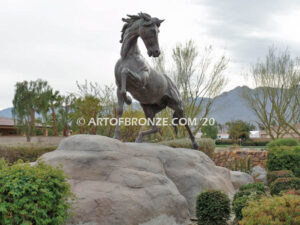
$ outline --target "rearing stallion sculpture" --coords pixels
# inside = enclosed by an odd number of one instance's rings
[[[174,110],[173,121],[177,124],[180,118],[184,118],[184,110],[183,103],[178,90],[176,86],[173,82],[167,75],[158,73],[158,72],[152,69],[142,56],[138,48],[137,41],[138,37],[141,37],[147,49],[148,56],[158,57],[160,54],[160,50],[158,40],[159,27],[164,20],[153,17],[145,13],[140,13],[137,15],[128,15],[128,18],[124,18],[122,19],[125,23],[122,30],[121,43],[122,43],[121,52],[121,57],[116,64],[115,69],[115,75],[117,87],[117,94],[118,102],[117,113],[118,119],[122,116],[124,103],[129,104],[133,103],[131,97],[127,95],[127,91],[140,103],[147,119],[153,120],[156,114],[167,107],[169,107]],[[138,136],[135,142],[143,142],[143,136],[158,132],[157,126],[154,123],[151,130],[144,131],[140,131]],[[187,123],[185,126],[189,134],[194,150],[199,148]],[[117,123],[114,134],[114,138],[120,139],[120,125]],[[175,125],[174,128],[177,134],[177,125]]]

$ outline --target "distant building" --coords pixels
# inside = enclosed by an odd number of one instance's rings
[[[223,132],[221,132],[217,134],[217,139],[229,139],[229,133]]]
[[[250,133],[249,137],[252,138],[260,138],[260,131],[258,130],[256,131],[250,131]]]
[[[17,130],[15,126],[14,125],[14,120],[10,118],[6,118],[0,117],[0,133],[2,136],[17,135]]]
[[[13,119],[9,118],[0,117],[0,135],[5,136],[13,136],[18,135],[18,132]],[[41,129],[46,128],[43,125],[39,123],[36,123],[35,126],[37,129]],[[45,129],[44,136],[47,136],[47,130]],[[47,128],[51,127],[52,126],[47,126]]]
[[[296,138],[300,139],[299,135],[298,134],[297,135],[295,131],[291,130],[290,129],[289,133],[288,133],[284,135],[283,134],[283,138]],[[260,131],[260,138],[266,139],[270,139],[271,138],[269,134],[264,130]],[[299,133],[300,131],[300,123],[298,123],[296,127],[298,131]],[[273,132],[273,135],[276,136],[275,132]],[[274,127],[275,129],[277,128],[275,127]]]

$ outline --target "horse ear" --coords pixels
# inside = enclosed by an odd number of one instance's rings
[[[159,28],[160,26],[160,24],[165,21],[164,19],[162,20],[158,19],[158,21],[156,23]]]

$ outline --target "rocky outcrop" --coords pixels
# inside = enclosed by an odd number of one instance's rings
[[[267,171],[263,168],[259,166],[256,166],[252,168],[252,170],[251,174],[253,177],[255,182],[260,182],[266,184],[267,184]]]
[[[252,183],[254,182],[253,177],[250,175],[246,173],[238,171],[233,171],[229,172],[231,173],[231,180],[233,185],[235,189],[239,189],[240,186],[245,184]]]
[[[45,154],[41,157],[46,163],[50,163],[54,166],[62,164],[65,171],[70,177],[71,190],[78,196],[78,202],[76,203],[74,216],[70,219],[69,224],[77,225],[81,224],[122,225],[146,225],[151,224],[166,225],[164,221],[169,221],[168,224],[186,224],[194,214],[196,196],[205,189],[215,189],[222,190],[232,197],[235,190],[232,183],[230,170],[216,166],[212,160],[202,152],[188,149],[173,148],[156,144],[123,143],[117,140],[101,136],[75,135],[63,140],[57,150]]]

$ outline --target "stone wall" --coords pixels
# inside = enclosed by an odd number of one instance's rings
[[[265,150],[246,149],[238,149],[236,150],[229,150],[217,151],[214,156],[213,161],[214,161],[216,165],[228,168],[234,170],[237,166],[237,168],[241,167],[241,162],[246,169],[247,165],[249,162],[247,161],[250,161],[250,166],[251,168],[257,165],[266,168],[266,164],[267,156],[268,152]]]

